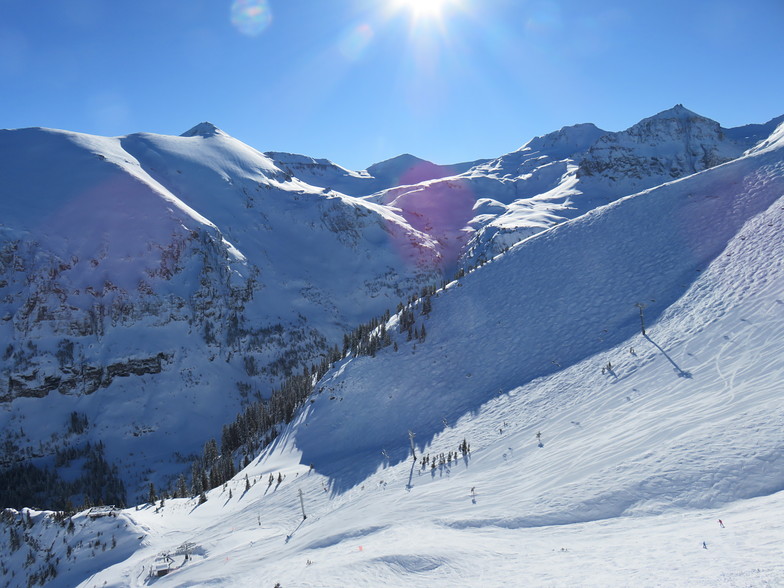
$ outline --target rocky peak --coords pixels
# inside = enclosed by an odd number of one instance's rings
[[[646,143],[673,140],[680,140],[692,137],[700,141],[724,141],[724,136],[720,124],[714,120],[701,116],[679,104],[671,108],[643,120],[621,133],[614,134],[620,139],[631,139]]]
[[[667,119],[678,118],[682,119],[701,118],[705,118],[700,115],[683,106],[683,104],[677,104],[669,109],[663,111],[649,118],[652,119]]]
[[[580,163],[579,176],[602,176],[614,183],[629,180],[629,193],[637,190],[704,170],[736,158],[743,153],[743,146],[727,138],[718,122],[697,114],[678,104],[672,108],[645,119],[624,131],[604,135],[586,152]]]

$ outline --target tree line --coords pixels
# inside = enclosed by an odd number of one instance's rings
[[[268,400],[258,400],[248,405],[233,421],[222,428],[220,447],[214,437],[205,443],[201,455],[192,462],[190,488],[183,473],[162,497],[176,497],[199,496],[202,501],[206,500],[205,492],[224,484],[236,475],[238,467],[247,467],[251,459],[272,443],[283,426],[291,422],[297,411],[306,401],[318,382],[335,363],[348,356],[374,356],[378,351],[391,345],[397,346],[386,327],[392,315],[387,311],[380,316],[360,325],[344,336],[342,350],[336,345],[323,354],[322,361],[305,368],[301,373],[289,376],[279,387],[274,390]],[[412,295],[404,305],[401,301],[397,308],[400,334],[406,333],[408,340],[424,341],[426,334],[424,324],[417,326],[417,311],[420,316],[427,316],[432,310],[431,297],[436,294],[437,286],[425,286],[418,295]]]
[[[126,491],[116,465],[109,464],[104,457],[104,446],[102,442],[91,444],[89,442],[80,448],[57,449],[54,462],[60,466],[67,465],[72,459],[84,459],[81,475],[72,481],[64,480],[55,469],[39,467],[28,462],[18,464],[0,471],[0,503],[5,507],[20,509],[24,507],[35,507],[72,512],[76,510],[76,505],[87,507],[95,505],[125,505]]]

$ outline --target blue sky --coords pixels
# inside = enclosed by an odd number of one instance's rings
[[[382,0],[69,0],[38,2],[0,0],[0,128],[44,126],[105,135],[119,135],[142,131],[176,135],[206,119],[261,151],[287,151],[327,158],[355,170],[406,151],[441,164],[497,156],[516,149],[531,138],[573,123],[592,122],[607,130],[622,130],[643,118],[680,103],[727,126],[766,121],[784,113],[784,1],[780,0],[625,0],[440,0]]]

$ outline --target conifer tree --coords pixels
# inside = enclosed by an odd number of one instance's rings
[[[180,474],[178,478],[175,493],[175,498],[184,498],[188,495],[187,487],[184,475]]]

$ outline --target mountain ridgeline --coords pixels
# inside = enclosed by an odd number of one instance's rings
[[[190,493],[222,482],[278,434],[281,424],[292,419],[331,364],[351,355],[373,357],[377,351],[427,339],[424,319],[431,310],[430,300],[457,276],[463,276],[530,237],[630,195],[731,162],[770,140],[782,119],[729,130],[678,105],[620,132],[607,132],[585,123],[535,138],[516,151],[493,159],[439,166],[407,154],[354,172],[326,160],[276,152],[262,153],[234,139],[210,123],[202,123],[178,137],[142,133],[110,138],[39,128],[0,131],[0,335],[0,426],[0,486],[11,488],[2,498],[4,507],[62,507],[85,503],[134,501],[151,487],[172,488],[185,476]],[[221,439],[224,476],[208,474],[217,459],[209,439]],[[109,480],[110,496],[90,483],[93,471]],[[313,459],[323,457],[316,439],[304,438]],[[662,312],[671,301],[663,296],[650,312]],[[497,291],[504,293],[504,275],[498,274]],[[532,267],[541,262],[529,255],[524,262]],[[565,352],[575,362],[581,354]]]

